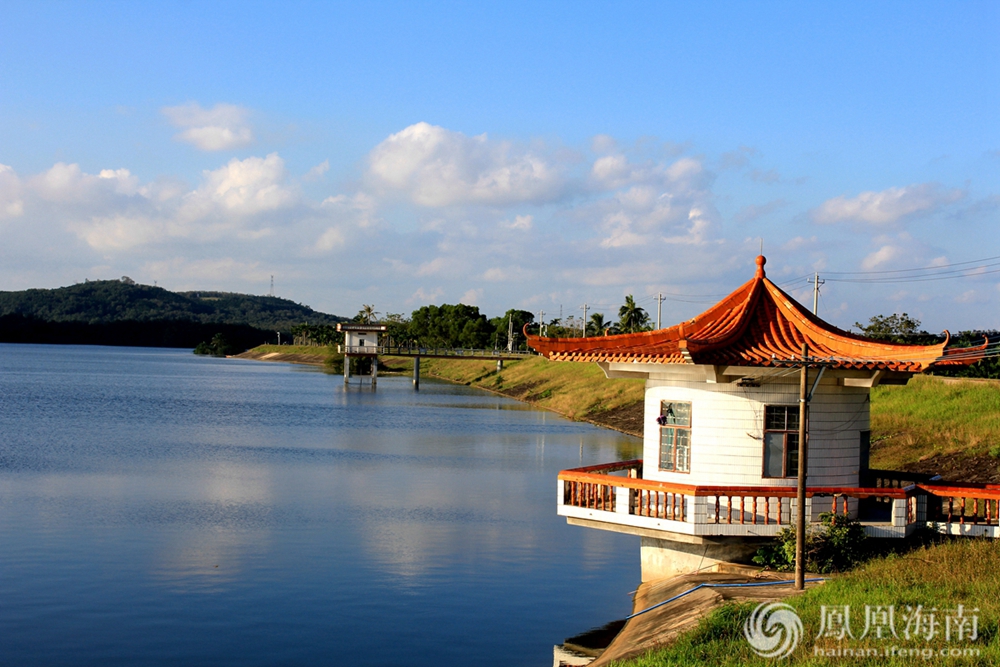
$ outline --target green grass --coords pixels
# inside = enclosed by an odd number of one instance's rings
[[[920,664],[1000,665],[1000,595],[1000,546],[992,541],[964,539],[921,548],[904,555],[893,555],[872,561],[851,573],[839,576],[801,595],[783,600],[795,608],[803,624],[802,638],[796,651],[786,660],[764,659],[755,654],[742,634],[743,623],[758,603],[728,603],[704,618],[695,629],[683,635],[671,646],[653,651],[633,660],[613,664],[631,667],[759,666],[781,664],[799,666],[848,664],[889,666]],[[820,631],[821,607],[850,605],[852,625],[856,632],[863,628],[865,605],[894,605],[897,614],[896,627],[899,638],[850,640],[846,638],[841,642],[831,638],[815,639]],[[886,649],[896,646],[903,648],[979,648],[978,658],[957,658],[933,656],[932,662],[919,658],[895,656],[860,657],[830,657],[813,655],[816,646],[823,648]],[[937,610],[935,617],[942,623],[941,636],[930,641],[904,638],[902,616],[906,607],[918,605]],[[977,608],[979,639],[973,642],[946,642],[943,637],[945,610],[954,609],[960,604],[965,605],[967,615]]]
[[[933,376],[916,376],[905,386],[887,386],[874,388],[871,400],[872,464],[874,468],[892,469],[904,464],[928,458],[934,455],[959,453],[974,454],[986,453],[1000,446],[1000,382],[971,382],[947,383]]]

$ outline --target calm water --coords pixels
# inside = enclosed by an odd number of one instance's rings
[[[320,372],[281,364],[198,358],[186,351],[127,348],[0,345],[0,665],[551,665],[551,646],[568,636],[627,614],[639,574],[639,539],[564,525],[555,513],[555,475],[559,469],[635,456],[637,441],[467,388],[424,380],[417,394],[406,378],[380,378],[377,393]]]

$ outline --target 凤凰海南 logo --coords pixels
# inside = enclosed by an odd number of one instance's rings
[[[762,603],[755,608],[744,624],[744,635],[752,648],[760,657],[773,658],[785,658],[793,652],[801,639],[803,628],[801,620],[792,607],[782,603]]]

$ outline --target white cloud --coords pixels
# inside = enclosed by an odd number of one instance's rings
[[[484,293],[482,289],[470,289],[460,298],[459,303],[471,306],[477,306],[480,302]]]
[[[203,173],[203,185],[187,196],[190,204],[203,211],[208,205],[215,206],[235,214],[246,215],[279,209],[295,202],[295,193],[284,184],[286,174],[283,160],[274,152],[264,158],[252,157],[243,160],[233,159],[223,167]]]
[[[420,287],[407,299],[406,303],[408,304],[419,303],[423,305],[434,303],[444,292],[442,288],[436,288],[432,290],[426,290],[422,287]]]
[[[160,282],[172,277],[174,283],[172,289],[211,289],[215,286],[235,279],[241,282],[263,284],[271,278],[269,272],[254,261],[249,262],[227,257],[192,260],[180,257],[176,257],[166,260],[151,261],[144,264],[142,269],[146,275],[155,276]],[[182,277],[179,281],[177,277]]]
[[[195,101],[179,106],[165,107],[161,110],[172,125],[183,129],[174,138],[192,145],[201,150],[208,151],[226,150],[248,146],[254,141],[253,133],[247,119],[249,113],[246,108],[229,104],[217,104],[210,109],[204,109]]]
[[[319,180],[328,172],[330,167],[328,158],[327,159],[311,168],[303,177],[303,180],[310,182]]]
[[[524,202],[543,202],[552,200],[561,192],[563,185],[562,171],[541,155],[508,142],[490,140],[485,134],[473,137],[422,122],[410,126],[384,140],[369,155],[368,178],[377,189],[405,194],[416,204],[430,207],[472,203],[497,205]]]
[[[437,274],[448,268],[449,262],[443,257],[438,257],[430,261],[422,263],[416,270],[415,275],[423,277]]]
[[[24,211],[24,203],[22,197],[22,187],[20,179],[12,167],[0,163],[0,219],[17,217],[22,215]]]
[[[897,246],[887,244],[882,246],[876,251],[865,257],[861,264],[862,268],[866,270],[873,270],[901,256],[903,250]]]
[[[978,301],[978,295],[976,290],[967,290],[954,297],[955,302],[960,303],[972,303]]]
[[[501,226],[507,229],[525,231],[531,230],[533,226],[533,215],[516,215],[513,221],[507,220],[501,222]]]
[[[892,225],[906,218],[918,215],[931,213],[964,197],[964,192],[958,189],[944,190],[938,184],[926,183],[903,187],[891,188],[880,192],[866,191],[853,198],[842,196],[827,201],[813,211],[814,221],[821,223],[833,223],[847,221],[867,223],[878,226]]]

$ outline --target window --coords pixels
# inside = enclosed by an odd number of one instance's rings
[[[660,435],[660,459],[659,466],[660,470],[688,473],[690,469],[691,403],[661,401],[660,417],[657,421],[661,424]]]
[[[798,448],[799,406],[765,406],[765,415],[763,477],[796,477],[798,473]]]

